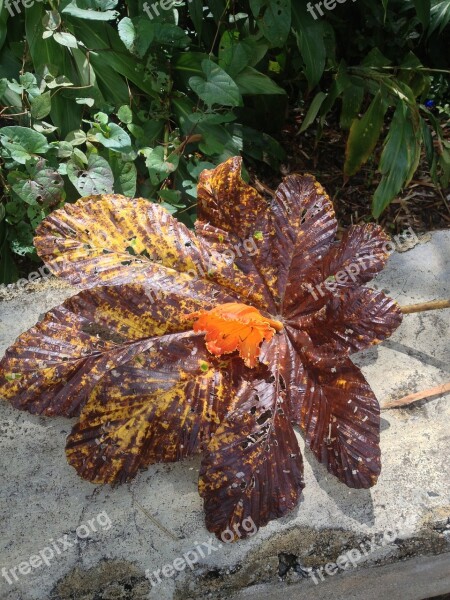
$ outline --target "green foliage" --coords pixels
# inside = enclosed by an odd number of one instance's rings
[[[419,164],[422,146],[425,146],[431,177],[436,185],[447,186],[449,181],[450,151],[440,121],[425,104],[434,98],[433,83],[439,77],[438,90],[448,89],[448,65],[442,57],[448,56],[444,36],[439,36],[450,23],[450,3],[425,0],[384,0],[378,3],[371,0],[358,0],[357,4],[348,3],[328,14],[326,19],[315,21],[304,13],[300,3],[294,12],[297,29],[297,40],[304,64],[304,73],[310,90],[319,83],[317,91],[306,110],[300,133],[317,123],[317,137],[320,137],[327,120],[337,115],[342,129],[349,130],[343,175],[348,178],[356,174],[371,156],[377,158],[379,141],[384,138],[383,149],[377,166],[382,177],[373,197],[372,214],[377,219],[393,199],[411,180]],[[440,69],[424,67],[422,57],[437,56],[436,62],[429,66],[442,68],[442,75],[433,75]],[[438,106],[440,114],[450,114],[444,107]]]
[[[433,181],[443,186],[450,178],[450,150],[440,122],[450,113],[445,100],[445,35],[450,22],[449,0],[369,0],[341,3],[318,20],[312,17],[304,0],[202,0],[180,1],[168,10],[140,0],[60,0],[56,2],[37,2],[13,16],[0,0],[0,103],[3,107],[0,128],[1,183],[4,189],[0,213],[0,282],[14,281],[19,272],[12,262],[14,255],[36,260],[32,239],[34,228],[54,208],[88,194],[111,192],[141,196],[162,204],[190,226],[195,218],[196,181],[202,169],[210,168],[239,153],[250,163],[262,162],[277,170],[286,154],[276,139],[283,126],[289,100],[302,105],[305,115],[299,134],[314,126],[319,137],[331,118],[349,131],[344,174],[351,178],[384,143],[378,166],[381,180],[374,197],[373,213],[376,218],[413,175],[423,146]],[[424,105],[427,99],[434,99],[437,108]],[[422,65],[434,68],[433,74]]]

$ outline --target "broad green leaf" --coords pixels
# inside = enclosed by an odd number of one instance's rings
[[[58,11],[54,10],[46,10],[42,22],[46,29],[52,31],[56,31],[60,27],[61,23],[61,17]]]
[[[75,130],[68,133],[65,139],[68,142],[73,146],[81,145],[85,143],[87,138],[86,134],[83,130],[79,129],[81,130]]]
[[[136,35],[136,31],[134,25],[132,21],[129,17],[124,17],[118,24],[117,28],[121,40],[129,51],[132,51],[135,41]]]
[[[51,92],[47,91],[31,100],[31,115],[36,119],[40,120],[46,117],[51,111]]]
[[[249,65],[252,53],[252,49],[247,45],[243,44],[239,39],[239,32],[226,30],[224,32],[220,41],[219,47],[218,64],[222,68],[232,77],[234,77]]]
[[[67,164],[67,174],[70,180],[81,196],[87,196],[97,194],[105,194],[113,192],[114,177],[111,168],[106,160],[97,154],[91,153],[88,158],[88,162],[87,166],[83,165],[79,160],[72,157]]]
[[[98,11],[98,10],[79,8],[78,5],[77,0],[72,0],[62,11],[62,13],[68,15],[79,18],[84,20],[105,21],[112,20],[116,18],[119,14],[117,11],[113,10]]]
[[[119,108],[117,115],[119,119],[122,123],[129,124],[131,123],[133,119],[133,115],[131,110],[129,106],[128,105],[124,105]]]
[[[136,192],[137,176],[137,172],[135,164],[129,161],[125,162],[118,153],[110,152],[108,162],[112,170],[114,177],[114,192],[129,197],[133,198]]]
[[[30,167],[28,178],[19,180],[12,185],[13,192],[29,205],[39,204],[45,207],[53,207],[65,198],[64,189],[64,182],[59,173],[47,165],[46,161],[42,159],[37,162],[35,166]]]
[[[393,64],[388,58],[384,56],[380,50],[376,46],[366,55],[360,64],[364,67],[370,67],[379,68]]]
[[[194,76],[189,79],[189,83],[192,89],[209,108],[214,105],[231,106],[235,107],[241,105],[242,101],[238,86],[228,74],[219,66],[210,60],[206,59],[201,62],[204,77]]]
[[[99,132],[95,134],[95,138],[105,147],[118,151],[125,152],[125,153],[131,149],[131,139],[126,131],[125,131],[118,125],[114,123],[109,123],[107,126],[107,132]]]
[[[190,38],[182,28],[170,23],[155,24],[154,37],[154,42],[160,44],[169,46],[173,48],[186,48],[191,42]]]
[[[238,74],[234,76],[234,80],[238,87],[239,91],[242,95],[251,95],[266,94],[285,95],[286,91],[275,83],[270,77],[258,71],[252,67],[248,66]]]
[[[354,175],[368,159],[374,150],[380,135],[384,122],[384,116],[387,109],[387,105],[380,91],[378,92],[364,115],[360,120],[356,120],[352,123],[346,147],[346,156],[344,168],[344,173],[347,178]]]
[[[18,163],[24,164],[35,154],[45,154],[50,148],[44,135],[26,127],[16,126],[8,126],[0,129],[0,141],[7,152],[7,155]]]
[[[164,147],[159,146],[155,149],[147,148],[140,151],[146,156],[146,165],[149,171],[151,182],[156,185],[162,182],[172,173],[177,169],[179,161],[179,155],[174,153],[173,153],[166,158],[164,156]]]
[[[59,44],[69,48],[77,48],[78,44],[77,39],[71,34],[67,32],[55,32],[53,35],[53,39]]]
[[[145,55],[151,45],[154,41],[156,32],[164,24],[160,23],[155,23],[151,22],[146,19],[139,19],[135,24],[136,33],[132,50],[135,54],[141,58]]]
[[[274,47],[281,47],[285,42],[288,36],[291,26],[291,0],[250,0],[250,5],[259,27],[264,36],[270,43]],[[261,8],[263,10],[261,15]]]
[[[196,31],[199,36],[201,36],[203,27],[203,4],[204,4],[203,0],[188,0],[188,8],[190,17],[194,25]]]

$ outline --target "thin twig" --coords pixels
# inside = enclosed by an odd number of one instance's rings
[[[178,537],[165,527],[150,513],[135,500],[133,501],[144,514],[146,516],[160,529],[167,535],[177,542],[180,538]]]
[[[445,300],[440,300],[432,301],[410,305],[400,306],[402,313],[406,314],[422,312],[433,310],[438,310],[448,308],[450,308],[450,298]]]
[[[443,384],[430,389],[408,395],[397,400],[392,401],[387,403],[382,406],[382,409],[386,409],[397,408],[401,407],[406,406],[414,402],[450,392],[450,383],[446,383],[448,384]]]

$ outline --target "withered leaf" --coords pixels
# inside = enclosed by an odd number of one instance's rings
[[[302,455],[289,419],[284,395],[278,384],[274,385],[268,377],[243,382],[237,393],[236,407],[226,417],[212,439],[202,462],[198,491],[205,500],[206,522],[208,529],[219,536],[225,530],[236,531],[235,527],[251,516],[256,527],[264,526],[269,520],[282,516],[297,505],[304,484]],[[239,535],[246,536],[244,530]]]
[[[230,361],[229,370],[220,369],[216,360],[208,353],[200,336],[177,340],[175,336],[171,336],[172,341],[166,344],[164,338],[144,353],[137,356],[127,364],[109,371],[92,393],[89,402],[81,412],[80,420],[68,438],[66,450],[68,460],[84,478],[97,482],[119,482],[132,479],[140,468],[159,461],[172,462],[193,454],[205,447],[226,414],[233,396],[233,379],[229,376],[233,368],[242,371],[242,363],[235,358]]]
[[[0,374],[1,395],[18,408],[37,414],[70,416],[77,415],[97,383],[108,371],[128,361],[141,352],[165,341],[170,342],[177,333],[186,337],[194,336],[179,313],[180,299],[169,295],[160,303],[152,302],[151,290],[140,284],[129,284],[83,291],[47,313],[43,320],[20,336],[7,351],[1,363]],[[199,303],[191,300],[184,305],[189,309],[198,308]]]
[[[402,321],[398,306],[381,292],[361,287],[382,269],[388,256],[387,237],[377,225],[353,226],[338,243],[335,239],[337,224],[330,199],[312,175],[287,176],[269,201],[241,179],[241,159],[236,157],[200,175],[198,219],[195,234],[155,204],[143,199],[131,200],[118,195],[89,197],[50,214],[37,231],[36,248],[55,274],[88,288],[48,313],[44,320],[19,338],[0,363],[1,393],[17,407],[41,414],[81,415],[67,442],[67,458],[81,476],[96,482],[121,482],[132,478],[140,469],[156,461],[174,461],[197,452],[204,452],[198,488],[204,500],[207,527],[218,535],[251,517],[258,527],[296,507],[303,487],[302,459],[293,428],[299,426],[310,449],[329,471],[350,487],[365,488],[374,484],[380,471],[379,406],[366,380],[348,356],[388,337]]]

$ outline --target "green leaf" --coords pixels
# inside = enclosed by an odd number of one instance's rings
[[[117,154],[113,152],[109,152],[109,164],[112,170],[114,177],[114,192],[120,194],[133,198],[136,192],[137,174],[136,165],[132,162],[126,162]]]
[[[439,33],[442,33],[445,28],[450,22],[450,4],[449,0],[443,0],[435,4],[434,4],[431,10],[430,22],[430,26],[428,32],[428,38],[434,33],[436,29],[439,29]]]
[[[226,30],[223,34],[219,46],[219,51],[218,60],[219,66],[225,70],[231,77],[234,77],[249,65],[252,53],[251,48],[239,41],[239,32]]]
[[[120,126],[114,123],[109,123],[107,126],[107,133],[103,132],[99,132],[95,134],[95,138],[104,146],[113,150],[123,152],[128,152],[131,148],[131,139],[127,132],[123,130]]]
[[[87,138],[86,139],[86,134],[83,130],[79,129],[81,130],[75,130],[68,133],[65,139],[65,141],[70,143],[73,146],[81,145],[85,143]]]
[[[361,63],[362,66],[367,67],[381,68],[387,66],[391,65],[393,63],[388,58],[384,56],[380,50],[376,46],[365,56]]]
[[[85,9],[78,7],[78,4],[76,0],[72,0],[62,11],[62,13],[85,20],[106,21],[116,19],[119,13],[113,10],[98,11],[93,9]]]
[[[299,133],[303,133],[314,121],[319,111],[322,104],[327,96],[327,94],[323,92],[318,92],[312,101],[303,121],[300,129]]]
[[[343,129],[350,129],[353,120],[356,119],[360,111],[364,97],[364,86],[353,83],[342,92],[342,105],[340,117],[340,127]]]
[[[45,118],[50,113],[51,109],[51,94],[49,90],[41,95],[36,97],[30,101],[31,107],[31,113],[32,117],[39,120]]]
[[[269,165],[274,169],[279,170],[280,162],[286,158],[286,154],[281,145],[273,138],[267,134],[249,127],[237,124],[233,124],[228,126],[232,131],[234,139],[238,136],[242,138],[242,150],[244,154]]]
[[[286,93],[284,89],[279,86],[269,77],[258,71],[252,67],[247,67],[233,78],[238,87],[239,91],[242,95],[256,95],[260,94],[281,95],[285,95]]]
[[[117,24],[118,32],[121,40],[130,52],[133,48],[136,37],[136,31],[134,25],[132,21],[129,17],[125,17]]]
[[[158,191],[158,196],[169,204],[180,207],[184,205],[179,204],[181,199],[181,192],[177,190],[169,189],[163,189]]]
[[[373,99],[369,107],[364,115],[360,120],[356,120],[352,123],[346,147],[346,156],[344,168],[344,173],[346,177],[353,176],[368,159],[374,150],[380,135],[383,126],[387,105],[381,93],[382,92],[378,92]]]
[[[59,44],[69,48],[78,48],[78,43],[75,37],[71,34],[67,32],[55,32],[53,35],[53,39]]]
[[[64,182],[59,173],[52,168],[48,166],[46,160],[42,159],[33,166],[29,167],[29,177],[26,179],[19,178],[12,186],[13,192],[22,200],[30,205],[39,204],[45,207],[52,207],[58,204],[65,198],[64,187]]]
[[[0,129],[0,140],[3,146],[7,151],[8,156],[20,164],[24,164],[35,154],[45,154],[50,148],[44,135],[26,127],[16,126],[9,126]]]
[[[43,26],[48,30],[52,31],[56,31],[60,27],[61,23],[61,17],[58,11],[54,10],[46,10],[44,16],[42,20]]]
[[[322,21],[314,21],[310,15],[306,13],[306,7],[295,2],[292,7],[292,14],[294,31],[302,58],[305,64],[305,73],[310,89],[314,88],[321,79],[325,67],[326,55],[326,48],[324,40],[324,30]]]
[[[178,48],[183,49],[190,45],[191,40],[184,30],[182,28],[170,23],[154,23],[154,41],[155,43],[169,46],[173,48]]]
[[[200,37],[202,32],[203,26],[203,0],[188,0],[188,8],[190,17],[194,25],[196,32]]]
[[[164,148],[160,146],[154,149],[146,148],[141,151],[146,157],[146,165],[149,171],[151,183],[157,185],[166,179],[172,173],[177,169],[179,162],[179,155],[173,153],[166,158],[164,158]]]
[[[431,0],[414,0],[414,4],[416,9],[417,15],[420,21],[424,28],[428,27],[430,21],[431,5]]]
[[[128,105],[124,105],[119,108],[117,115],[119,119],[122,123],[128,124],[132,123],[133,117],[132,111]]]
[[[399,102],[393,118],[380,160],[379,170],[382,174],[382,179],[374,194],[372,205],[372,214],[377,219],[393,199],[409,181],[417,168],[420,158],[421,144],[420,135],[411,112],[404,103]]]
[[[189,83],[192,89],[207,106],[211,107],[215,104],[219,105],[236,107],[241,105],[242,101],[238,86],[228,74],[219,66],[210,60],[206,59],[201,62],[204,77],[194,76],[189,79]]]
[[[57,153],[58,158],[69,158],[73,153],[74,149],[71,143],[70,143],[66,141],[61,141],[59,142],[58,143],[58,155]]]
[[[85,196],[99,194],[113,193],[114,175],[107,161],[97,154],[91,153],[88,158],[87,167],[81,163],[80,159],[73,157],[67,162],[67,174],[70,180],[81,196]]]
[[[291,28],[291,0],[250,0],[250,5],[252,12],[256,19],[260,30],[264,36],[270,43],[274,47],[280,47],[285,43]],[[265,8],[261,16],[261,8]]]

